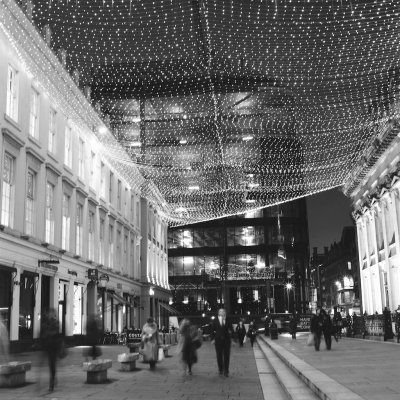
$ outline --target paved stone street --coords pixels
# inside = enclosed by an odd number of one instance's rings
[[[230,374],[228,378],[218,376],[214,347],[208,342],[204,342],[198,353],[200,361],[193,367],[193,376],[182,376],[182,370],[178,356],[175,352],[176,346],[169,349],[170,356],[158,364],[155,371],[150,371],[148,365],[140,361],[136,363],[136,370],[131,372],[122,372],[117,361],[117,355],[126,351],[126,347],[117,345],[109,346],[102,346],[103,350],[102,358],[109,358],[113,360],[112,368],[108,372],[109,383],[103,384],[86,384],[86,374],[82,370],[82,348],[71,348],[66,359],[60,361],[58,371],[58,383],[54,392],[49,394],[47,390],[48,386],[48,372],[46,363],[40,359],[40,352],[11,355],[14,360],[32,360],[32,370],[27,373],[28,384],[23,387],[11,389],[0,389],[0,399],[61,399],[65,400],[92,399],[100,400],[105,399],[136,399],[151,400],[186,399],[195,400],[200,399],[259,400],[264,398],[262,391],[254,353],[248,344],[245,348],[233,347],[232,352]]]

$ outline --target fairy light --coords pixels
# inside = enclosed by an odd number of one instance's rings
[[[167,0],[116,0],[88,1],[34,0],[33,22],[39,30],[29,28],[28,22],[19,23],[23,28],[15,28],[5,13],[0,13],[0,26],[12,43],[29,75],[65,115],[71,115],[82,130],[93,130],[103,147],[109,163],[119,170],[131,187],[145,195],[161,209],[160,213],[173,225],[202,221],[270,206],[339,186],[349,192],[376,150],[376,138],[385,143],[384,133],[391,122],[399,119],[400,60],[398,54],[400,30],[398,1],[286,0],[235,2],[231,0],[182,2]],[[38,50],[39,32],[48,23],[52,32],[51,48]],[[72,82],[68,72],[79,70],[79,88],[90,85],[92,98],[89,102]],[[67,54],[67,66],[55,65],[52,50],[63,48]],[[15,7],[15,0],[3,0],[0,6],[2,11]]]

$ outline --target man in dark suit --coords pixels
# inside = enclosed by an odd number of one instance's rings
[[[219,372],[220,375],[225,375],[227,378],[229,375],[229,368],[230,354],[231,342],[234,332],[232,324],[228,321],[226,317],[226,313],[225,309],[219,309],[218,316],[214,321],[211,334],[212,336],[212,340],[215,344],[216,353]]]

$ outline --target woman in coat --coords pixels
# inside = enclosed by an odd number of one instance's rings
[[[197,353],[197,349],[201,346],[201,337],[197,328],[194,324],[193,326],[188,319],[183,319],[180,324],[179,329],[179,335],[178,351],[180,352],[184,370],[183,375],[186,375],[186,368],[188,371],[188,375],[192,375],[192,365],[198,361]]]
[[[252,321],[249,326],[247,333],[247,335],[249,338],[250,339],[251,347],[253,347],[255,339],[256,339],[257,333],[257,329],[254,323],[254,321]]]
[[[244,324],[242,320],[241,319],[236,327],[236,328],[235,332],[239,342],[240,347],[243,347],[244,339],[246,335],[246,329]]]
[[[155,365],[158,359],[159,338],[157,325],[154,321],[152,317],[149,317],[143,327],[142,332],[142,343],[143,349],[142,347],[143,360],[150,363],[150,369],[155,369]]]

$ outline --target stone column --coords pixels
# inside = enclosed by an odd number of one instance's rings
[[[19,336],[19,319],[20,297],[20,289],[21,269],[17,267],[16,275],[13,280],[12,285],[13,285],[12,290],[12,303],[10,315],[10,341],[14,341],[18,340]]]

